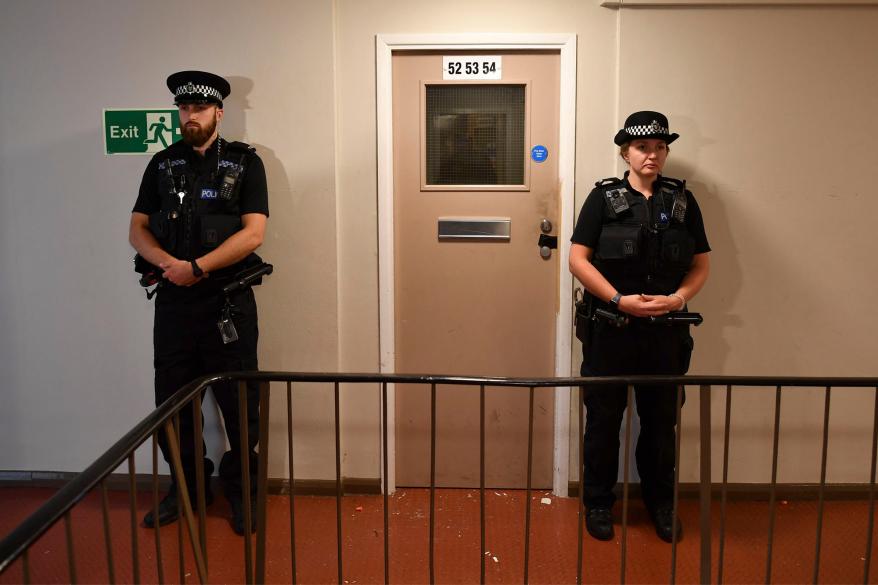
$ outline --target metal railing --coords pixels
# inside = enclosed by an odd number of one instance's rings
[[[628,387],[624,458],[620,583],[626,581],[631,421],[635,385],[664,384],[677,386],[677,434],[675,456],[674,518],[679,504],[680,419],[684,386],[698,386],[700,395],[700,483],[700,583],[712,581],[711,502],[714,490],[711,475],[711,387],[725,387],[725,417],[718,553],[717,582],[723,582],[732,388],[743,387],[775,387],[775,403],[767,549],[766,583],[771,582],[776,508],[778,453],[782,392],[784,388],[823,387],[825,392],[821,466],[813,582],[818,582],[826,475],[830,396],[834,388],[875,388],[868,508],[868,527],[864,551],[863,583],[868,583],[870,575],[878,436],[878,378],[727,377],[723,376],[639,376],[588,378],[549,378],[533,379],[416,375],[344,374],[266,372],[236,372],[200,378],[188,384],[139,423],[103,455],[0,541],[0,575],[21,558],[23,581],[30,582],[29,548],[50,528],[62,519],[64,523],[70,583],[77,582],[74,531],[70,511],[94,489],[100,487],[108,582],[116,581],[110,530],[106,478],[127,460],[128,473],[133,582],[140,582],[139,545],[137,538],[137,485],[135,479],[134,451],[152,438],[152,493],[154,518],[159,516],[157,433],[165,432],[171,449],[171,463],[178,478],[178,496],[183,512],[178,534],[180,582],[184,582],[184,523],[188,534],[199,580],[207,581],[208,561],[203,468],[196,464],[197,500],[193,509],[183,477],[177,433],[181,409],[192,403],[195,428],[196,461],[201,455],[201,398],[204,389],[221,380],[238,381],[241,452],[247,452],[247,381],[259,383],[261,425],[258,447],[256,542],[255,560],[251,532],[244,530],[244,577],[246,582],[265,582],[267,468],[269,443],[269,394],[272,383],[285,383],[287,403],[287,444],[290,474],[290,561],[294,583],[297,575],[293,460],[294,442],[292,409],[293,383],[331,383],[334,393],[336,530],[337,534],[337,580],[343,582],[343,551],[341,451],[341,431],[339,417],[339,389],[341,384],[376,384],[380,388],[382,421],[388,420],[388,384],[429,385],[431,403],[429,529],[429,582],[435,582],[436,405],[438,384],[477,387],[480,395],[480,583],[486,580],[485,449],[485,387],[528,388],[529,408],[524,554],[521,582],[529,581],[533,450],[534,394],[536,388],[624,384]],[[390,582],[390,519],[387,489],[383,489],[384,582]],[[584,511],[581,496],[578,505],[577,584],[582,581]],[[388,428],[382,423],[381,434],[383,478],[388,478]],[[154,530],[158,582],[164,583],[160,529]],[[242,480],[244,503],[250,500],[249,457],[242,457]],[[669,582],[676,581],[677,539],[672,538]],[[580,455],[577,493],[582,494],[583,461]],[[251,525],[250,506],[244,504],[244,527]],[[579,437],[583,430],[583,409],[579,403]]]

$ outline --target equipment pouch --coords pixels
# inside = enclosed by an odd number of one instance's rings
[[[592,305],[593,297],[587,293],[581,294],[578,288],[576,294],[574,322],[576,338],[584,344],[588,342],[592,325]]]
[[[680,364],[679,374],[682,375],[688,373],[691,361],[691,357],[694,349],[694,340],[690,334],[688,326],[680,327],[681,340],[680,355]]]
[[[218,246],[232,235],[241,229],[242,225],[240,218],[238,216],[226,215],[206,215],[201,217],[200,228],[200,239],[201,245],[205,248],[214,248]]]
[[[661,253],[663,262],[672,270],[681,271],[687,271],[691,266],[694,255],[694,240],[690,234],[684,229],[670,229],[663,232],[662,236]]]
[[[159,211],[149,215],[149,228],[158,241],[166,240],[170,231],[169,221],[167,218],[167,212],[163,211]]]
[[[641,253],[641,243],[642,233],[639,225],[613,224],[603,225],[596,253],[598,259],[614,261],[627,260],[639,257]]]

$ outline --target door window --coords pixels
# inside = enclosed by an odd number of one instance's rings
[[[526,84],[427,84],[425,88],[423,170],[422,186],[425,190],[446,189],[450,186],[464,186],[473,191],[480,187],[513,186],[526,186]]]

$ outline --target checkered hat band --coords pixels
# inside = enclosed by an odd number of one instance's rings
[[[205,85],[198,84],[198,85],[189,83],[178,87],[175,93],[176,98],[182,95],[195,94],[199,94],[205,96],[205,98],[214,98],[220,101],[223,99],[221,93],[215,88]]]
[[[625,130],[629,135],[636,136],[640,136],[652,134],[669,134],[669,129],[658,125],[651,124],[649,125],[638,125],[626,127]]]

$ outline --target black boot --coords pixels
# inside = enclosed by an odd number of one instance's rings
[[[179,510],[176,484],[172,481],[170,490],[160,502],[158,507],[159,517],[158,525],[163,526],[174,522],[179,517]],[[205,500],[206,506],[210,506],[213,501],[213,494],[210,483],[214,465],[210,459],[205,459],[205,465],[204,469],[205,479]],[[197,510],[197,497],[194,490],[195,486],[194,477],[191,483],[187,481],[190,492],[190,504],[194,510]],[[155,528],[154,515],[154,509],[151,507],[150,511],[144,516],[143,524],[148,528]]]
[[[661,506],[654,509],[649,509],[650,515],[655,526],[656,533],[660,539],[666,542],[671,543],[674,537],[674,521],[673,508],[670,506]],[[678,517],[676,520],[676,540],[679,542],[682,538],[682,525]]]
[[[232,527],[235,533],[242,536],[244,535],[245,518],[243,502],[241,496],[232,496],[228,498],[231,506],[232,515],[231,520]],[[256,503],[255,499],[251,499],[250,505],[251,521],[251,533],[256,531]]]
[[[586,527],[589,534],[598,540],[607,541],[612,539],[614,535],[613,520],[612,512],[609,508],[597,507],[586,510]]]
[[[158,508],[158,525],[163,526],[176,521],[179,515],[179,509],[176,489],[172,487],[171,491],[160,501]],[[147,528],[155,528],[155,523],[154,514],[155,510],[151,509],[144,517],[143,522]]]

